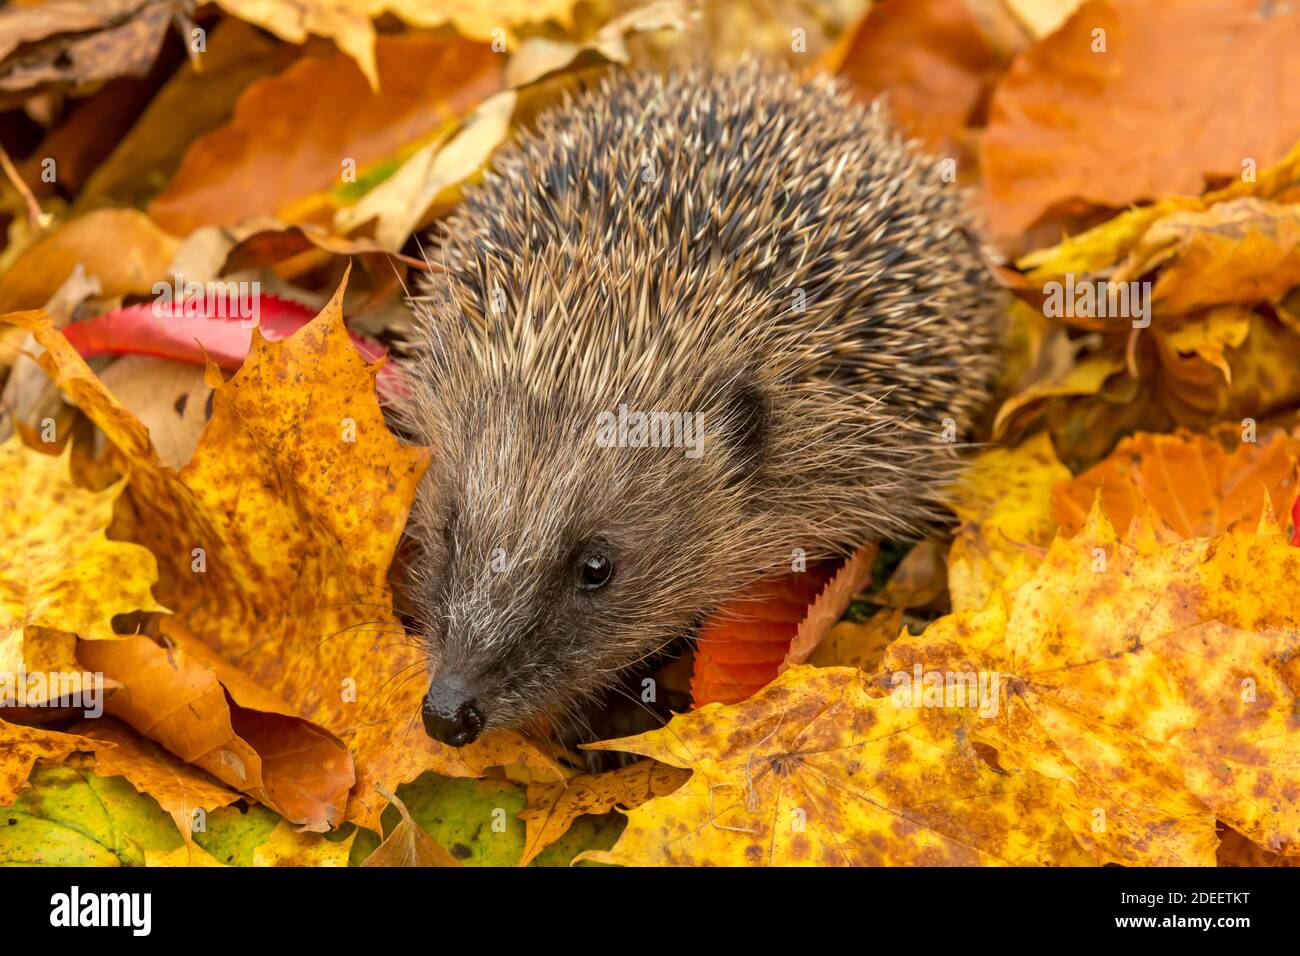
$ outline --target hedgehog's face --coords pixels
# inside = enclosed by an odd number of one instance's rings
[[[648,446],[638,438],[632,412],[575,402],[558,410],[554,396],[538,403],[515,395],[483,399],[452,445],[441,450],[425,488],[429,524],[439,526],[429,537],[419,575],[432,678],[424,704],[425,727],[434,738],[459,747],[492,728],[558,725],[584,701],[617,681],[621,672],[692,629],[726,584],[754,560],[733,546],[746,501],[738,486],[738,455],[753,460],[756,430],[738,437],[736,404],[756,399],[755,394],[719,399],[727,405],[697,410]]]

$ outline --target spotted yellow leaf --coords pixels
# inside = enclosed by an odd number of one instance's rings
[[[998,591],[983,610],[959,612],[932,623],[922,635],[900,637],[887,651],[881,675],[902,672],[1000,674],[1002,702],[997,718],[974,725],[975,738],[996,750],[1003,769],[1033,770],[1058,782],[1057,805],[1081,843],[1105,862],[1214,865],[1216,816],[1272,853],[1300,855],[1300,709],[1286,663],[1300,648],[1300,555],[1270,522],[1212,537],[1180,539],[1145,502],[1121,540],[1097,503],[1076,538],[1057,537],[1034,575],[1013,589]]]
[[[905,865],[1085,864],[1091,861],[1079,848],[1041,790],[1049,781],[1033,772],[997,771],[969,741],[975,711],[957,713],[908,706],[870,694],[871,677],[858,669],[794,666],[745,702],[729,706],[713,704],[674,718],[666,727],[634,737],[602,743],[602,747],[638,753],[693,771],[689,780],[673,793],[650,800],[628,813],[627,829],[611,851],[590,851],[582,858],[631,865]]]
[[[27,448],[16,434],[0,446],[0,674],[13,675],[26,671],[24,641],[27,628],[47,628],[94,640],[114,640],[112,616],[137,611],[164,611],[150,591],[158,577],[157,563],[147,549],[136,544],[109,540],[105,533],[124,482],[96,493],[79,487],[71,479],[69,450],[55,457]]]

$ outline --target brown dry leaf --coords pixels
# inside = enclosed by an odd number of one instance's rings
[[[101,375],[101,380],[123,406],[144,424],[161,461],[167,466],[178,469],[189,460],[207,424],[206,405],[211,389],[206,385],[204,369],[198,366],[147,355],[124,355],[108,366]]]
[[[1034,572],[1057,530],[1051,507],[1052,488],[1057,482],[1071,478],[1068,470],[1057,459],[1050,436],[1040,432],[1017,447],[985,451],[975,456],[954,490],[951,506],[962,522],[950,549],[948,563],[948,586],[954,611],[982,608],[999,587],[1011,588]]]
[[[1286,857],[1264,850],[1231,828],[1227,828],[1221,834],[1221,841],[1216,853],[1217,865],[1221,867],[1300,867],[1300,857]]]
[[[173,20],[184,7],[175,0],[99,0],[95,3],[45,3],[37,5],[21,5],[8,9],[0,22],[0,104],[7,106],[21,103],[39,88],[80,88],[121,76],[143,76],[152,65]]]
[[[1005,66],[1005,56],[991,42],[966,0],[889,0],[875,3],[850,40],[839,52],[844,58],[838,70],[852,89],[866,101],[887,93],[891,109],[907,132],[920,139],[930,151],[943,155],[956,155],[992,82]]]
[[[845,666],[854,667],[870,672],[876,669],[887,647],[898,637],[903,626],[903,608],[880,610],[864,623],[842,621],[836,624],[810,657],[808,663],[821,667]]]
[[[584,853],[578,858],[632,865],[871,865],[1084,864],[1089,862],[1054,813],[1044,811],[1047,781],[1033,773],[996,772],[968,742],[972,716],[896,706],[891,700],[870,696],[868,675],[854,669],[800,666],[791,668],[744,703],[728,706],[714,704],[674,718],[667,727],[594,747],[639,753],[694,772],[681,788],[631,810],[625,831],[612,851]]]
[[[1058,30],[1020,55],[995,88],[980,154],[990,226],[997,236],[1013,238],[1046,216],[1098,206],[1119,209],[1142,199],[1200,192],[1208,176],[1239,177],[1248,158],[1260,168],[1282,157],[1300,136],[1300,61],[1292,53],[1300,42],[1300,8],[1286,4],[1261,5],[1255,0],[1190,0],[1177,4],[1132,0],[1089,0]]]
[[[377,50],[383,94],[375,93],[342,54],[326,58],[304,58],[284,71],[249,85],[236,103],[231,121],[194,141],[171,182],[149,205],[149,214],[164,228],[183,236],[205,225],[233,225],[252,216],[273,216],[287,223],[328,222],[335,206],[353,202],[382,168],[445,132],[502,85],[503,59],[485,46],[461,40],[412,35],[381,37]]]
[[[149,294],[155,282],[164,279],[168,265],[178,246],[178,240],[162,231],[143,213],[130,209],[106,209],[71,219],[27,248],[0,278],[0,312],[43,307],[81,264],[87,276],[100,280],[100,294],[106,297]]]
[[[26,783],[37,760],[59,762],[73,752],[95,750],[95,743],[79,736],[16,724],[0,719],[0,806],[10,806]]]
[[[178,472],[161,464],[143,426],[106,392],[63,338],[34,314],[8,318],[33,332],[48,350],[41,362],[73,401],[104,431],[130,475],[134,535],[160,559],[160,589],[186,630],[305,717],[346,740],[356,755],[358,783],[350,801],[349,818],[377,831],[385,801],[373,788],[376,783],[390,790],[432,768],[451,776],[481,775],[485,768],[522,761],[559,779],[565,774],[531,742],[514,733],[489,735],[460,750],[433,742],[418,728],[425,658],[392,613],[387,572],[429,452],[400,444],[387,429],[375,392],[376,365],[367,365],[348,338],[341,314],[342,286],[319,316],[289,339],[270,344],[256,334],[249,357],[230,383],[213,378],[213,417],[190,462]]]
[[[1074,536],[1083,526],[1099,491],[1105,515],[1122,536],[1145,499],[1168,525],[1183,538],[1215,536],[1235,526],[1254,527],[1270,502],[1278,514],[1289,515],[1297,495],[1297,460],[1287,437],[1279,431],[1261,444],[1237,441],[1239,429],[1224,429],[1217,439],[1181,430],[1171,435],[1143,433],[1124,439],[1107,459],[1075,478],[1058,483],[1051,491],[1051,511],[1066,536]]]
[[[1156,338],[1165,367],[1169,370],[1185,356],[1194,356],[1220,373],[1224,384],[1231,384],[1232,372],[1227,350],[1239,348],[1247,338],[1253,322],[1253,313],[1248,309],[1238,306],[1223,306],[1209,309],[1205,313],[1186,319],[1175,327],[1161,330],[1161,334]]]
[[[1179,424],[1202,430],[1225,420],[1256,419],[1280,411],[1300,400],[1300,365],[1291,359],[1300,349],[1300,333],[1263,311],[1228,305],[1181,321],[1166,334],[1164,329],[1139,341],[1136,364],[1141,380],[1133,400],[1151,403],[1140,419],[1139,430],[1166,431]]]
[[[1069,273],[1084,279],[1108,278],[1141,242],[1151,228],[1165,218],[1207,212],[1217,204],[1248,198],[1275,204],[1293,203],[1300,199],[1300,142],[1276,163],[1258,171],[1254,178],[1237,180],[1225,187],[1199,196],[1169,195],[1149,205],[1127,210],[1090,229],[1065,238],[1054,246],[1028,253],[1017,260],[1016,267],[1025,272],[1024,285],[1039,288],[1051,280],[1061,280]],[[1177,239],[1176,229],[1167,233]]]
[[[636,807],[651,799],[671,793],[683,784],[690,775],[689,771],[652,760],[644,760],[604,773],[578,775],[562,783],[531,784],[527,790],[528,807],[518,814],[525,823],[525,847],[518,865],[526,866],[546,848],[564,836],[575,819],[584,814],[605,814],[616,807],[626,810]]]
[[[363,237],[343,238],[323,228],[309,224],[287,225],[269,217],[254,217],[237,229],[222,231],[234,239],[225,255],[221,267],[221,273],[232,273],[280,263],[314,250],[334,256],[357,257],[365,264],[368,258],[375,261],[377,267],[392,273],[389,261],[395,261],[411,268],[427,271],[431,268],[425,260],[399,254],[385,248],[373,239]]]
[[[399,812],[400,820],[389,835],[361,864],[366,867],[458,867],[463,864],[448,851],[430,838],[411,816],[405,805],[394,793],[381,792]]]
[[[884,587],[871,598],[874,602],[887,607],[906,608],[916,608],[928,606],[939,600],[947,592],[947,557],[948,545],[945,540],[937,537],[929,537],[912,547],[890,576]]]
[[[1100,352],[1082,358],[1057,377],[1031,385],[1005,401],[998,410],[993,427],[994,440],[1005,441],[1023,433],[1037,413],[1041,413],[1044,405],[1063,398],[1090,398],[1102,394],[1107,382],[1125,370],[1123,355]]]
[[[349,750],[334,735],[296,715],[289,705],[260,688],[176,626],[165,628],[167,647],[140,634],[108,645],[83,645],[78,652],[83,663],[125,685],[109,699],[106,710],[191,765],[199,766],[226,784],[257,799],[291,822],[320,833],[342,823],[348,796],[356,778]]]
[[[877,542],[868,542],[857,549],[840,567],[814,600],[800,624],[781,665],[781,672],[793,665],[804,663],[843,615],[856,595],[871,583],[871,575],[878,548]]]
[[[287,821],[281,821],[272,832],[268,839],[254,850],[253,865],[259,867],[346,867],[353,842],[358,834],[355,830],[344,839],[335,841],[329,840],[317,833],[296,831]]]
[[[205,50],[197,60],[184,62],[153,96],[130,128],[113,147],[111,153],[95,166],[76,195],[74,209],[81,211],[112,205],[142,207],[162,188],[177,169],[189,144],[201,135],[229,120],[239,94],[251,83],[286,67],[299,55],[299,50],[278,42],[252,26],[233,18],[221,18],[207,33]]]
[[[903,636],[890,647],[880,673],[1000,675],[1002,705],[996,717],[973,726],[975,737],[999,752],[999,765],[1035,771],[1057,781],[1056,803],[1082,845],[1102,860],[1133,864],[1214,864],[1216,815],[1269,851],[1300,854],[1300,794],[1293,785],[1300,768],[1295,692],[1287,686],[1283,663],[1300,648],[1300,551],[1291,548],[1275,526],[1178,541],[1145,503],[1124,541],[1117,537],[1098,504],[1075,539],[1057,538],[1031,579],[1014,590],[999,591],[985,608],[939,619],[918,636]]]
[[[171,754],[133,732],[130,728],[111,719],[86,720],[74,729],[95,745],[95,771],[102,776],[123,776],[139,791],[153,797],[172,818],[187,843],[191,838],[196,810],[209,811],[229,804],[240,798],[239,792],[223,786],[197,768],[179,760]]]

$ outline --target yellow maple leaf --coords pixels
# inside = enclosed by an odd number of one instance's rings
[[[357,830],[344,839],[332,841],[317,833],[299,832],[286,821],[280,821],[265,842],[255,848],[253,858],[253,865],[259,867],[278,867],[301,866],[324,867],[346,867]]]
[[[79,736],[15,724],[0,719],[0,806],[10,806],[26,783],[37,760],[60,761],[69,754],[78,751],[93,751],[95,744]]]
[[[918,636],[904,635],[889,648],[881,672],[1000,673],[1003,703],[997,718],[974,725],[975,738],[998,750],[1000,766],[1038,772],[1058,781],[1057,806],[1077,836],[1099,859],[1130,864],[1214,864],[1215,815],[1269,851],[1300,854],[1300,790],[1300,711],[1283,669],[1286,658],[1300,646],[1300,603],[1289,593],[1300,578],[1300,557],[1274,525],[1179,541],[1144,503],[1125,540],[1118,537],[1097,503],[1079,536],[1056,539],[1033,576],[1016,588],[998,592],[985,608],[940,618]]]
[[[676,717],[665,727],[639,736],[601,743],[598,747],[638,753],[694,772],[682,788],[632,809],[623,835],[611,851],[590,851],[579,858],[633,865],[792,865],[796,864],[871,865],[1083,864],[1089,862],[1040,792],[1047,780],[1032,772],[997,772],[968,741],[972,716],[900,705],[869,693],[871,678],[859,669],[794,666],[748,700],[728,707],[716,703]]]
[[[517,733],[489,735],[460,751],[432,741],[418,728],[425,656],[393,614],[387,572],[430,452],[400,443],[388,430],[373,387],[379,364],[367,364],[351,343],[342,319],[342,285],[317,318],[284,341],[267,342],[255,331],[249,357],[229,383],[210,368],[214,413],[190,461],[178,471],[161,462],[144,427],[118,403],[41,313],[13,314],[6,319],[30,330],[47,350],[40,362],[65,392],[105,432],[130,476],[128,488],[133,534],[157,556],[160,568],[159,595],[184,619],[186,630],[305,717],[343,738],[357,755],[357,780],[347,817],[376,830],[385,801],[374,786],[391,789],[429,769],[456,776],[481,775],[486,767],[522,761],[560,778],[553,761]]]
[[[24,638],[26,629],[39,627],[76,634],[88,640],[113,640],[112,616],[137,611],[164,611],[154,599],[151,590],[158,577],[157,563],[147,549],[136,544],[109,540],[105,534],[124,481],[99,493],[80,488],[71,479],[68,453],[53,457],[28,449],[16,434],[0,445],[0,674],[15,675],[25,671]]]
[[[525,823],[525,847],[518,865],[526,866],[547,847],[562,837],[580,814],[605,814],[616,806],[626,809],[633,808],[654,797],[671,793],[691,775],[687,771],[651,760],[644,760],[606,773],[579,774],[564,782],[531,784],[527,789],[527,807],[518,814]]]
[[[948,585],[954,610],[982,608],[998,586],[1009,587],[1028,576],[1038,564],[1057,529],[1050,505],[1053,485],[1070,477],[1070,472],[1057,460],[1050,436],[1040,432],[1015,448],[993,449],[976,455],[954,490],[951,506],[962,522],[949,552]]]

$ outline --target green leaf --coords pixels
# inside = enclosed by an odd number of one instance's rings
[[[184,843],[170,816],[151,797],[139,793],[123,777],[101,777],[88,770],[71,766],[37,767],[30,778],[31,787],[22,791],[12,806],[0,810],[0,865],[143,866],[145,850],[168,851]]]
[[[193,833],[194,842],[223,864],[236,866],[252,866],[254,851],[266,841],[281,819],[278,815],[259,804],[236,803],[207,813],[206,831]]]

